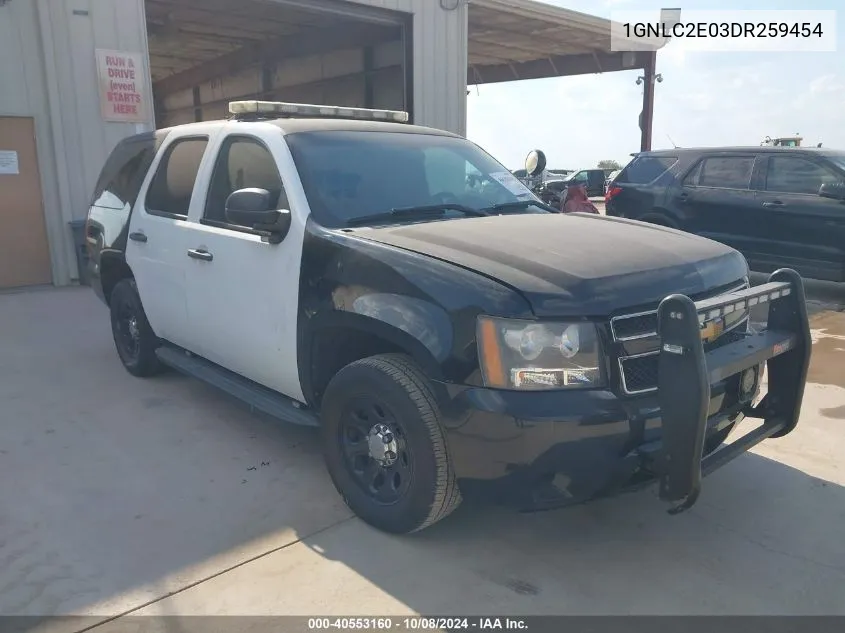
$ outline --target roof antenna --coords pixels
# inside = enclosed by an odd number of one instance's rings
[[[669,134],[667,134],[667,137],[672,145],[673,145],[673,148],[678,149],[678,147],[673,140]]]

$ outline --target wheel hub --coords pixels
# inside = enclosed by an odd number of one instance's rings
[[[139,330],[137,320],[135,317],[131,317],[128,321],[128,332],[130,336],[133,340],[137,340],[139,337]]]
[[[376,424],[370,430],[368,436],[368,445],[370,457],[383,467],[388,467],[393,465],[398,458],[398,447],[395,435],[386,424]]]

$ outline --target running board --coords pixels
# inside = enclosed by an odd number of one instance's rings
[[[253,408],[282,421],[303,426],[320,427],[318,418],[310,411],[305,408],[300,408],[291,400],[265,387],[184,350],[168,345],[156,349],[156,355],[162,363],[182,373],[197,379],[223,391]]]

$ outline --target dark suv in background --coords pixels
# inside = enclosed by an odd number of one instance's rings
[[[639,153],[617,176],[606,193],[606,214],[676,228],[724,243],[742,252],[753,270],[767,272],[786,266],[796,269],[802,276],[829,281],[845,281],[845,152],[827,149],[778,147],[731,147],[727,148],[675,149]]]

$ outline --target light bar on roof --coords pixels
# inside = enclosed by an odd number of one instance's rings
[[[255,114],[276,114],[280,116],[319,117],[324,117],[348,119],[376,120],[404,123],[408,123],[409,117],[407,112],[349,107],[264,101],[237,101],[229,103],[229,110],[232,115]]]

